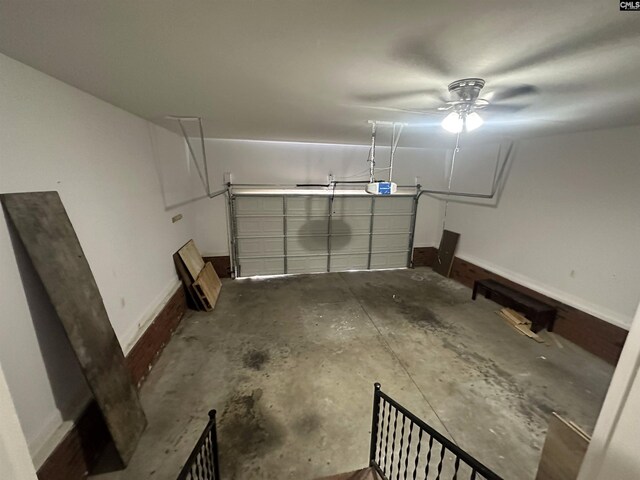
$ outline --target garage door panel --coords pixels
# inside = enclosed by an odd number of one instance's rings
[[[386,197],[382,199],[376,198],[374,209],[374,214],[387,214],[400,213],[404,214],[409,213],[412,211],[414,199],[411,197]]]
[[[263,275],[273,275],[284,274],[284,258],[263,258],[261,259],[240,259],[240,275],[244,277],[248,276]]]
[[[406,252],[402,252],[400,253],[375,253],[371,255],[371,268],[374,269],[395,268],[399,268],[406,267],[407,263],[408,253]]]
[[[287,217],[287,235],[303,235],[326,234],[328,233],[328,224],[329,220],[328,217]]]
[[[289,197],[286,201],[286,205],[287,215],[313,216],[322,215],[327,216],[329,212],[329,199],[326,197]]]
[[[371,214],[371,207],[372,197],[336,197],[333,202],[333,215],[356,214]]]
[[[327,255],[321,256],[297,257],[289,257],[287,260],[287,269],[288,273],[308,273],[327,272]]]
[[[368,265],[368,254],[362,254],[358,255],[340,255],[332,256],[331,261],[331,271],[335,272],[351,270],[366,270]]]
[[[351,234],[347,235],[337,235],[331,237],[331,254],[346,253],[368,253],[369,247],[369,235],[354,235]]]
[[[237,243],[238,249],[238,254],[240,257],[255,256],[265,256],[284,255],[284,245],[283,238],[253,238],[251,239],[239,239]]]
[[[371,219],[369,215],[353,216],[343,216],[337,215],[332,217],[332,234],[368,233],[370,230],[370,223]]]
[[[246,215],[283,215],[283,202],[282,197],[236,197],[234,207],[237,216]]]
[[[329,217],[330,197],[317,195],[308,197],[282,196],[239,196],[234,198],[236,264],[240,269],[239,276],[326,272],[328,262],[331,271],[397,268],[406,267],[413,223],[414,197],[334,197],[332,205],[332,213]]]
[[[372,252],[379,252],[403,250],[409,249],[409,236],[406,234],[393,234],[385,235],[379,234],[381,235],[374,235],[372,241]]]
[[[236,220],[236,228],[238,236],[256,236],[283,235],[283,217],[238,217]]]
[[[399,215],[395,216],[374,216],[373,229],[373,233],[403,233],[408,234],[411,232],[412,222],[412,216],[408,215]]]
[[[289,255],[311,253],[315,254],[328,252],[328,239],[326,235],[322,236],[289,237],[287,237],[287,252]]]

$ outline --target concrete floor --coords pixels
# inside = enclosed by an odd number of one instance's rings
[[[422,268],[412,270],[338,273],[255,280],[226,281],[214,313],[189,313],[168,345],[142,389],[141,398],[150,423],[127,470],[96,475],[99,480],[174,479],[205,424],[209,408],[217,408],[222,479],[309,479],[354,470],[367,466],[373,383],[381,381],[383,390],[506,479],[534,479],[550,413],[555,410],[591,432],[613,372],[612,366],[558,337],[563,346],[539,344],[515,332],[494,312],[500,307],[482,298],[472,303],[470,289]]]

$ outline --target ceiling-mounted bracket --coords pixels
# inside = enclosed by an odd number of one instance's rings
[[[207,196],[212,197],[212,193],[210,187],[208,171],[208,166],[203,129],[202,118],[200,117],[177,116],[169,115],[164,118],[177,121],[189,151],[190,156],[205,189]],[[194,149],[187,133],[183,122],[197,122],[199,130],[200,142],[203,161],[204,175],[197,161]]]
[[[392,127],[392,136],[390,146],[389,178],[389,182],[392,182],[393,174],[393,164],[395,155],[403,128],[409,125],[408,123],[400,122],[381,121],[373,120],[368,120],[368,123],[372,125],[372,143],[369,160],[370,162],[370,181],[374,183],[375,157],[375,145],[376,127],[381,126]]]

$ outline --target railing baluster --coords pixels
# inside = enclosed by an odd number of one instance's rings
[[[413,476],[413,480],[417,480],[417,474],[419,463],[421,446],[421,442],[423,433],[423,429],[419,428],[419,435],[418,439],[417,450],[415,456],[415,462]]]
[[[386,437],[385,464],[382,470],[386,473],[387,469],[388,463],[387,459],[389,451],[390,433],[391,416],[391,412],[392,406],[390,403],[389,406],[387,416],[387,426]]]
[[[404,479],[406,480],[408,475],[408,469],[410,454],[411,443],[412,437],[412,432],[414,424],[413,421],[410,421],[410,424],[407,442],[407,448],[405,456],[405,462]]]
[[[399,480],[400,472],[401,472],[402,458],[402,454],[404,438],[405,426],[406,416],[402,415],[402,424],[400,436],[400,441],[398,457],[397,470],[396,479]]]
[[[460,460],[460,459],[456,454],[456,458],[454,466],[454,473],[452,479],[453,480],[457,480],[457,476],[459,468]]]
[[[398,414],[399,412],[397,408],[395,408],[394,422],[393,429],[393,438],[391,448],[390,464],[389,477],[390,480],[393,478],[393,472],[394,452],[396,439],[397,421]]]
[[[476,471],[477,470],[473,469],[470,477],[469,480],[475,480],[476,478]]]
[[[381,418],[380,433],[380,441],[378,458],[377,463],[380,466],[383,462],[383,453],[386,458],[386,447],[383,443],[387,440],[384,436],[385,432],[385,416],[388,403],[384,399],[380,398],[382,405],[382,412],[380,418]]]
[[[380,398],[378,394],[380,387],[380,383],[374,384],[374,389],[373,410],[372,417],[371,436],[370,445],[369,464],[376,461],[376,454],[378,447],[378,434],[379,422]]]
[[[446,450],[444,445],[441,445],[440,458],[437,469],[437,473],[436,480],[439,480],[440,478],[441,473],[445,454],[445,450]]]
[[[428,448],[427,458],[425,468],[425,480],[427,480],[429,475],[430,460],[431,458],[433,443],[433,436],[430,436]]]
[[[386,473],[386,469],[388,462],[388,453],[389,435],[390,415],[391,405],[387,403],[386,406],[386,429],[384,433],[385,434],[384,445],[384,452],[383,463],[381,466],[382,471]]]

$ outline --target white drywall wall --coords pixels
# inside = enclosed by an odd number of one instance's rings
[[[513,152],[511,169],[497,207],[473,202],[449,203],[446,227],[461,234],[457,255],[540,292],[615,324],[628,328],[640,296],[640,163],[637,158],[640,147],[640,127],[630,127],[524,140],[517,143]],[[468,187],[469,174],[461,165],[457,181]]]
[[[337,180],[368,180],[368,159],[369,146],[236,140],[207,139],[206,144],[212,190],[223,188],[225,172],[231,172],[233,183],[271,184],[326,183],[328,174],[332,173]],[[445,188],[447,150],[428,149],[398,148],[394,164],[394,181],[399,184],[414,185],[417,177],[422,185],[437,188]],[[196,242],[204,255],[228,255],[228,235],[226,217],[226,198],[222,196],[208,201],[199,202],[196,207]],[[440,207],[439,202],[424,195],[420,201],[416,230],[415,246],[433,246],[437,236],[436,225]],[[376,150],[376,167],[387,168],[389,163],[389,147],[380,146]],[[388,171],[380,170],[377,175],[378,179],[387,178]]]
[[[18,416],[3,372],[0,365],[0,478],[16,480],[37,480],[36,474],[24,435],[19,423]]]
[[[181,138],[0,54],[0,192],[55,190],[59,191],[94,275],[116,334],[126,354],[163,301],[178,285],[171,254],[190,238],[194,217],[190,206],[166,210],[166,205],[193,197],[192,179],[185,165],[184,143]],[[13,396],[21,423],[36,463],[41,462],[86,401],[87,387],[61,327],[23,248],[5,218],[0,218],[0,282],[2,321],[0,325],[0,360]],[[170,218],[178,213],[185,215],[181,221],[173,224]]]

